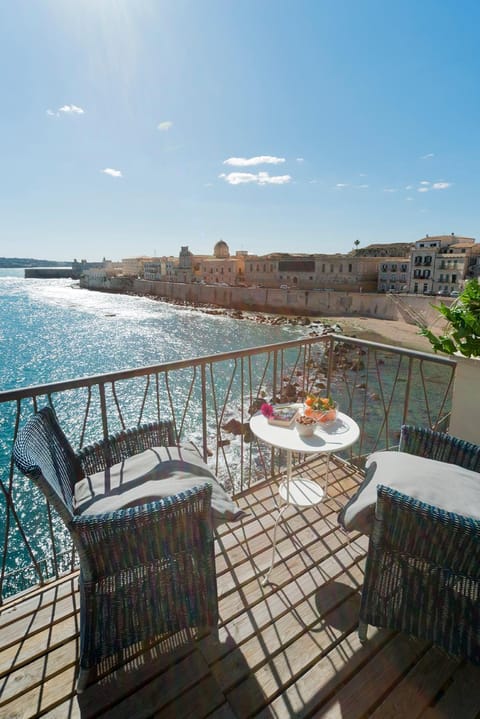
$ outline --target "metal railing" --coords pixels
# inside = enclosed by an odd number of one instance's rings
[[[0,530],[3,546],[0,569],[0,601],[37,583],[42,583],[74,567],[76,562],[67,531],[31,482],[16,471],[11,458],[12,445],[20,426],[30,414],[45,405],[52,406],[72,446],[77,449],[119,430],[146,422],[169,419],[173,422],[178,442],[193,440],[228,491],[235,494],[281,469],[285,458],[283,452],[260,445],[249,433],[249,419],[263,401],[288,402],[302,399],[309,392],[330,394],[338,401],[340,409],[356,419],[361,429],[360,440],[345,456],[360,465],[370,451],[397,446],[401,423],[428,425],[434,429],[447,426],[455,363],[450,359],[338,335],[323,335],[255,348],[8,391],[0,392]]]

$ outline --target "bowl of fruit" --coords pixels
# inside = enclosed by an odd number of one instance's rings
[[[304,413],[305,416],[314,418],[317,422],[328,422],[336,420],[338,410],[337,403],[330,397],[322,397],[315,395],[309,394],[305,400]]]

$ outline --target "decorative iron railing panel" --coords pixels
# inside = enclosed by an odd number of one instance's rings
[[[0,595],[2,600],[37,583],[46,581],[72,568],[75,562],[68,534],[31,482],[16,472],[11,459],[12,445],[19,427],[31,413],[46,405],[54,407],[60,423],[74,448],[78,449],[121,429],[156,420],[173,420],[178,441],[193,440],[227,489],[235,494],[281,469],[285,460],[284,453],[261,445],[250,435],[248,422],[251,415],[265,401],[301,401],[307,392],[328,393],[337,399],[342,410],[356,419],[361,428],[360,440],[345,456],[359,464],[371,450],[396,446],[401,422],[446,428],[455,363],[435,356],[335,335],[309,337],[284,343],[101,375],[0,393],[0,535],[3,541],[0,571]]]

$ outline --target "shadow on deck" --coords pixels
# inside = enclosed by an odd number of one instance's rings
[[[367,539],[359,535],[348,538],[337,526],[337,513],[362,477],[354,467],[332,458],[328,497],[320,506],[301,509],[289,508],[279,526],[277,560],[268,585],[261,584],[270,561],[277,484],[264,482],[240,497],[238,503],[250,513],[242,523],[220,526],[217,539],[217,573],[220,619],[218,634],[193,638],[186,633],[151,647],[140,646],[127,666],[110,674],[78,697],[75,692],[76,659],[78,652],[78,595],[76,574],[13,600],[0,611],[0,717],[115,717],[211,718],[278,717],[404,718],[475,717],[480,711],[480,668],[450,657],[430,645],[387,630],[370,629],[368,642],[361,646],[356,632]],[[324,464],[310,461],[302,469],[302,474],[317,478]]]

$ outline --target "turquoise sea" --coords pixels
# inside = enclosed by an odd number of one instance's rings
[[[0,269],[0,390],[9,389],[80,377],[128,368],[139,367],[283,341],[298,336],[299,330],[291,326],[273,326],[222,316],[207,315],[192,308],[185,308],[142,297],[102,293],[79,289],[78,283],[67,280],[23,279],[24,271]]]

